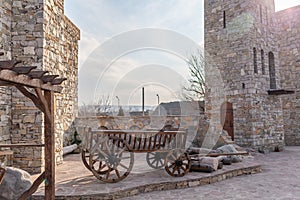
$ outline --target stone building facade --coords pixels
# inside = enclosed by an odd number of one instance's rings
[[[55,101],[56,113],[55,118],[56,140],[56,161],[59,165],[62,161],[63,134],[69,127],[77,115],[77,110],[78,60],[78,41],[80,38],[80,31],[64,14],[64,0],[0,0],[0,35],[1,45],[0,52],[5,53],[0,58],[2,60],[9,60],[11,59],[23,61],[20,65],[35,66],[39,69],[48,71],[68,79],[62,85],[64,89],[61,94],[55,94],[56,103]],[[1,98],[1,103],[0,112],[1,116],[0,129],[0,143],[43,143],[43,118],[41,112],[37,110],[33,103],[21,94],[14,88],[0,88]],[[14,166],[22,168],[32,173],[37,173],[41,171],[43,164],[43,148],[14,148]]]
[[[226,101],[233,106],[234,137],[237,144],[244,146],[252,147],[264,152],[268,151],[281,150],[285,144],[296,144],[300,145],[300,117],[299,108],[300,62],[299,58],[300,50],[300,23],[299,19],[300,13],[300,6],[275,13],[275,7],[274,0],[230,0],[226,1],[210,0],[205,0],[205,56],[211,60],[209,64],[219,69],[224,83],[224,91],[226,95]],[[296,92],[290,95],[290,91]]]

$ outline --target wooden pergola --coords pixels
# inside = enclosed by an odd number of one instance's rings
[[[44,130],[45,144],[36,146],[44,146],[45,150],[44,149],[45,154],[44,158],[45,164],[45,170],[34,182],[30,189],[25,192],[20,198],[21,200],[25,200],[33,194],[44,181],[45,183],[45,199],[50,200],[55,199],[55,138],[54,115],[54,93],[59,93],[63,90],[60,84],[67,79],[65,78],[59,78],[58,75],[48,75],[49,71],[36,70],[36,66],[17,66],[21,62],[13,61],[0,61],[0,86],[14,86],[25,96],[29,98],[34,103],[36,107],[44,113]],[[34,146],[36,145],[16,144],[6,145],[7,147],[28,146]]]

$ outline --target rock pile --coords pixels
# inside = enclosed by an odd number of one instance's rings
[[[208,172],[210,173],[219,169],[223,169],[223,165],[230,165],[233,163],[241,162],[243,160],[242,159],[241,155],[235,155],[238,154],[243,154],[246,152],[244,151],[240,151],[243,149],[237,146],[238,145],[228,144],[230,145],[225,145],[220,147],[215,150],[213,150],[202,148],[197,148],[193,147],[189,149],[189,153],[192,159],[191,171]],[[229,154],[236,154],[234,155],[227,155]]]

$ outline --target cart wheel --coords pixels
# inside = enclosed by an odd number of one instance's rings
[[[149,166],[154,169],[162,169],[160,168],[164,167],[164,162],[166,157],[166,153],[162,152],[148,152],[146,156],[146,160]]]
[[[86,168],[90,171],[91,171],[91,168],[89,164],[88,165],[89,159],[89,155],[90,155],[88,151],[86,149],[82,149],[81,154],[82,161]]]
[[[115,183],[120,181],[126,178],[129,174],[132,169],[134,161],[134,157],[132,152],[127,151],[128,149],[126,145],[123,140],[118,141],[123,144],[118,146],[114,144],[112,139],[105,139],[93,153],[90,153],[89,160],[89,164],[92,172],[95,177],[104,182],[111,183]]]
[[[176,177],[181,177],[185,175],[189,172],[191,165],[191,161],[190,157],[187,152],[181,149],[172,149],[167,155],[165,161],[165,169],[169,175]]]

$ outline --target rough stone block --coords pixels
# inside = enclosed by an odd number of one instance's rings
[[[20,169],[9,167],[6,168],[6,173],[3,180],[2,184],[0,186],[0,199],[6,200],[10,200],[17,199],[27,190],[31,187],[32,183],[30,179],[30,175],[27,172]]]

